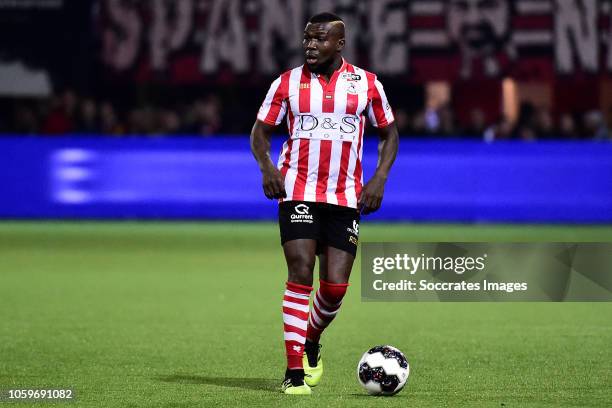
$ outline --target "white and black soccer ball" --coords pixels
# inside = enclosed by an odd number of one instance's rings
[[[366,390],[370,395],[393,395],[399,392],[405,385],[409,375],[409,365],[407,360],[403,353],[397,348],[387,345],[373,347],[365,353],[364,353],[357,367],[357,374],[359,382]]]

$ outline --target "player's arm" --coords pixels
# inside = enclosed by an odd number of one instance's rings
[[[286,194],[283,177],[272,161],[270,155],[270,140],[275,126],[256,120],[251,132],[250,139],[250,144],[252,152],[259,166],[262,176],[262,183],[265,196],[270,199],[286,198]]]
[[[384,188],[389,172],[394,161],[398,150],[399,140],[397,127],[394,121],[394,117],[383,87],[379,80],[374,77],[373,86],[369,90],[370,101],[367,108],[368,117],[372,125],[377,128],[380,141],[378,151],[378,161],[376,170],[374,176],[367,182],[362,191],[358,203],[364,215],[375,211],[379,209],[382,202],[384,192]]]
[[[392,166],[397,154],[399,142],[398,128],[394,122],[384,128],[378,128],[379,141],[378,150],[378,159],[376,171],[372,177],[363,188],[358,204],[364,215],[375,211],[379,209],[381,205],[383,197],[385,184]]]
[[[273,131],[281,122],[286,113],[287,105],[286,101],[289,75],[285,73],[274,81],[270,87],[262,104],[258,112],[257,119],[251,131],[250,142],[251,149],[262,174],[262,183],[265,196],[270,199],[286,198],[283,176],[273,163],[270,156],[270,141]]]

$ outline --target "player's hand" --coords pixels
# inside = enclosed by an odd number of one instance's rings
[[[262,175],[262,181],[264,193],[267,198],[272,199],[286,198],[287,196],[285,189],[283,176],[280,171],[276,168],[271,166],[271,167],[265,170]]]
[[[358,207],[361,211],[362,214],[368,214],[377,211],[380,207],[382,202],[384,191],[385,179],[382,177],[374,175],[366,184],[362,190],[358,203]]]

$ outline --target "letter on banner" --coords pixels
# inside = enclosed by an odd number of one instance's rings
[[[609,15],[609,26],[610,28],[608,32],[607,43],[607,68],[608,72],[612,72],[612,2],[610,5],[610,10],[608,11]]]
[[[597,23],[598,9],[598,2],[590,0],[556,0],[555,27],[555,54],[557,69],[563,73],[571,73],[575,72],[574,61],[574,55],[585,70],[595,72],[598,67],[598,52],[599,48]]]
[[[301,47],[304,22],[304,11],[303,0],[280,1],[278,0],[265,0],[261,2],[259,37],[258,46],[258,57],[259,61],[258,66],[261,72],[266,73],[276,73],[279,69],[277,62],[281,61],[283,65],[292,67],[302,64],[302,58]],[[286,51],[281,55],[275,54],[275,39],[283,41],[282,50]]]
[[[152,5],[153,7],[153,20],[150,37],[150,51],[152,67],[156,70],[162,70],[166,68],[167,64],[167,57],[170,52],[181,48],[185,43],[192,29],[193,13],[193,0],[178,0],[172,3],[162,0],[154,0]],[[167,21],[170,14],[175,16],[171,21]]]
[[[133,6],[124,5],[120,0],[110,0],[106,3],[109,19],[113,22],[103,31],[103,52],[102,50],[103,59],[108,65],[119,71],[127,69],[131,67],[135,60],[139,49],[142,27],[142,23],[139,15]]]
[[[203,42],[203,51],[201,57],[200,66],[203,72],[208,73],[217,72],[221,61],[225,61],[231,65],[234,71],[239,73],[247,71],[249,67],[248,54],[248,45],[244,19],[240,12],[241,1],[237,0],[215,0],[207,24],[206,36]],[[227,20],[223,19],[227,16]]]
[[[374,71],[381,74],[395,74],[405,72],[407,65],[407,46],[405,42],[407,25],[406,7],[392,7],[398,1],[390,0],[382,0],[372,2],[369,14],[369,24],[372,41],[370,48],[370,60]]]

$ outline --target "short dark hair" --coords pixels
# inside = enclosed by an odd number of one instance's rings
[[[317,23],[327,23],[332,22],[339,21],[343,22],[343,20],[338,16],[332,13],[327,12],[323,12],[315,15],[311,17],[308,21],[308,23],[316,24]]]

